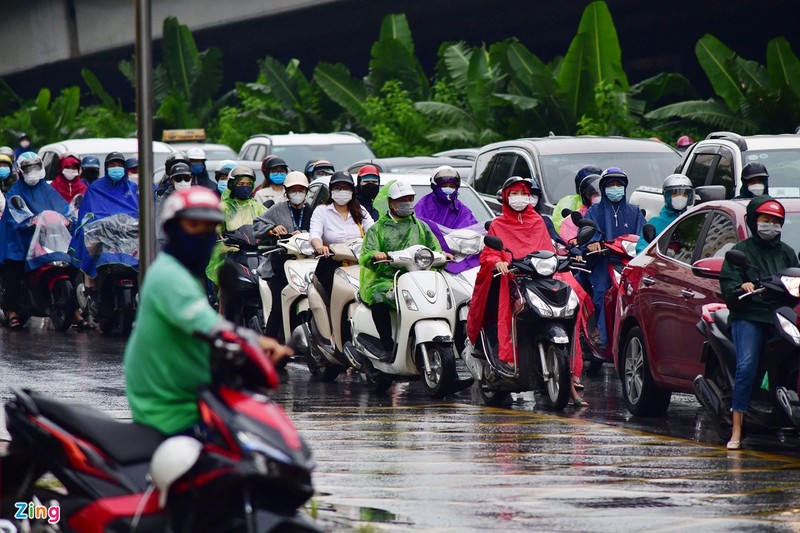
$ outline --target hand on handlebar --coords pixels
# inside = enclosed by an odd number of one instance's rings
[[[602,248],[600,243],[598,242],[592,242],[587,247],[590,252],[600,252]]]
[[[330,257],[330,251],[328,246],[322,246],[320,247],[315,249],[316,253],[326,258]]]
[[[281,225],[277,225],[269,231],[274,235],[284,235],[288,233],[288,232],[285,226]]]
[[[383,252],[376,252],[373,254],[372,261],[374,262],[381,261],[385,261],[389,258],[387,254]]]
[[[455,261],[455,257],[451,253],[443,252],[444,258],[445,256],[446,261],[450,262],[454,262]]]
[[[755,285],[751,282],[746,282],[741,285],[741,289],[746,293],[751,293],[755,291],[756,289]]]
[[[509,272],[508,265],[510,264],[507,262],[500,262],[496,263],[495,268],[499,274],[503,275],[507,275]]]

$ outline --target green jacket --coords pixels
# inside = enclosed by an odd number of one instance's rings
[[[580,195],[572,195],[566,196],[559,200],[555,207],[551,218],[557,233],[560,232],[560,227],[564,219],[561,213],[566,208],[572,211],[578,211],[583,205]]]
[[[362,267],[360,271],[360,298],[369,305],[376,303],[392,303],[386,295],[387,291],[393,289],[394,275],[397,269],[390,264],[384,263],[377,265],[373,264],[372,257],[376,252],[387,252],[401,250],[413,245],[421,244],[435,251],[441,251],[441,247],[437,238],[426,223],[419,220],[413,215],[400,219],[395,219],[383,213],[377,222],[366,232],[361,251],[359,262]]]
[[[787,268],[800,266],[800,262],[793,249],[777,237],[769,242],[759,238],[756,230],[755,211],[759,206],[773,198],[763,195],[752,199],[747,207],[747,223],[752,236],[739,242],[731,249],[742,251],[748,258],[751,264],[759,268],[760,274],[753,269],[747,271],[724,261],[720,277],[720,285],[723,297],[730,310],[732,319],[753,321],[772,324],[772,311],[783,303],[770,292],[765,292],[751,296],[742,300],[738,300],[739,290],[743,283],[766,277]]]

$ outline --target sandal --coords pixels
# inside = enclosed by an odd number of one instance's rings
[[[573,376],[573,381],[574,387],[576,391],[580,391],[585,389],[585,387],[577,376],[575,376],[574,378]]]
[[[8,317],[8,325],[10,329],[14,330],[18,330],[22,328],[23,326],[18,316]]]
[[[735,440],[732,440],[727,443],[726,448],[729,450],[740,450],[741,448],[741,441],[739,440],[733,441]]]

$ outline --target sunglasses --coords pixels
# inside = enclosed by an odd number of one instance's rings
[[[172,180],[176,182],[190,182],[193,176],[189,175],[177,175],[172,177]]]

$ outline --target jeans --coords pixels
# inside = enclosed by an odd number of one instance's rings
[[[608,346],[608,337],[604,303],[606,291],[611,287],[611,280],[609,277],[608,266],[609,262],[607,258],[602,257],[597,259],[591,267],[592,272],[589,276],[592,289],[592,300],[594,305],[597,318],[596,323],[597,330],[603,347]]]
[[[765,323],[743,320],[731,320],[731,330],[736,353],[736,372],[733,392],[732,411],[745,413],[750,405],[752,390],[759,364],[759,358],[770,332],[770,325]]]

